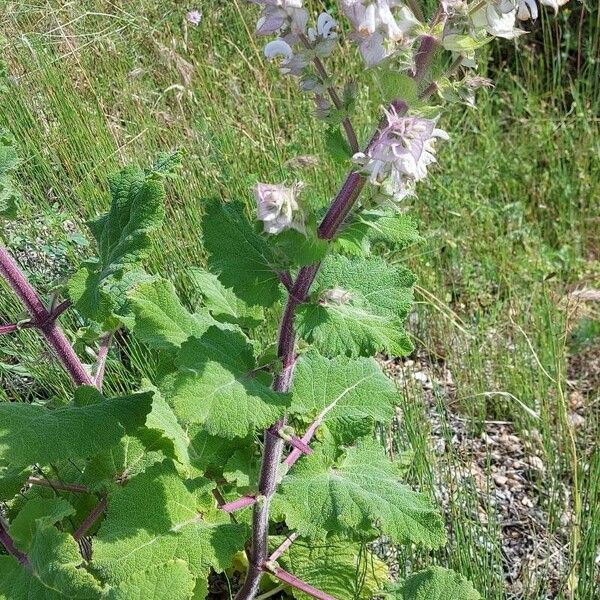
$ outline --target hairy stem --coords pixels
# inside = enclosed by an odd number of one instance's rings
[[[54,490],[66,491],[76,493],[88,493],[91,491],[86,486],[77,484],[70,484],[59,481],[35,477],[29,477],[27,483],[34,485],[48,487]]]
[[[82,539],[87,532],[104,512],[107,507],[107,498],[105,495],[101,500],[85,519],[74,533],[73,538],[78,542]]]
[[[354,154],[360,151],[359,144],[356,134],[349,117],[345,116],[342,122],[343,127],[351,149]],[[334,86],[329,85],[326,89],[336,109],[340,111],[344,111],[344,106]],[[313,63],[318,74],[323,83],[328,81],[329,77],[321,59],[317,55],[313,59]],[[300,38],[305,47],[310,50],[313,50],[313,45],[303,33]]]
[[[268,556],[268,536],[270,504],[278,483],[280,465],[285,441],[280,437],[278,431],[286,424],[285,417],[264,432],[264,447],[258,489],[259,493],[254,504],[251,545],[249,555],[249,566],[245,581],[234,600],[252,600],[256,595]],[[287,392],[291,384],[294,368],[296,362],[294,316],[297,307],[306,300],[311,286],[320,267],[319,263],[301,268],[289,294],[279,328],[278,341],[278,356],[282,364],[281,370],[274,379],[273,391]],[[365,179],[356,172],[351,172],[333,202],[318,229],[319,236],[324,239],[333,239],[356,201],[364,185]],[[406,113],[408,107],[403,101],[394,101],[391,107],[400,114]],[[367,146],[367,152],[378,136],[380,129],[385,122],[385,118]],[[331,598],[326,595],[314,597]]]
[[[35,325],[41,332],[49,345],[54,351],[57,357],[76,385],[93,385],[92,379],[75,353],[61,328],[57,325],[55,316],[45,307],[37,293],[22,273],[17,264],[4,247],[0,247],[0,274],[18,297],[30,314]]]
[[[273,562],[277,561],[280,556],[282,556],[293,543],[297,538],[299,534],[297,532],[293,532],[288,536],[286,538],[276,550],[271,554],[269,558],[269,562]]]
[[[22,566],[27,567],[31,566],[30,562],[28,558],[24,553],[17,549],[15,545],[13,540],[5,527],[3,522],[0,522],[0,542],[4,547],[8,553],[16,559]]]
[[[311,596],[320,600],[337,600],[336,598],[322,591],[299,579],[276,565],[272,565],[267,569],[276,577],[287,584]]]

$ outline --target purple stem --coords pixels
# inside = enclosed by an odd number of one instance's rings
[[[85,486],[77,484],[71,484],[63,483],[59,481],[43,479],[43,478],[31,477],[27,480],[29,484],[47,487],[57,490],[67,491],[77,493],[89,493],[90,490]]]
[[[283,582],[311,596],[320,600],[337,600],[336,598],[316,588],[292,575],[278,566],[272,566],[267,570]]]
[[[273,562],[277,561],[280,556],[282,556],[293,543],[299,535],[296,531],[287,536],[286,538],[277,549],[273,552],[269,558],[269,562]]]
[[[0,247],[0,274],[5,280],[27,309],[36,325],[40,329],[48,344],[54,351],[65,369],[76,385],[93,385],[93,381],[74,351],[62,330],[57,324],[51,313],[47,310],[34,289],[24,276],[16,263],[4,247]]]
[[[342,125],[345,131],[351,149],[354,155],[360,150],[357,137],[349,117],[346,116],[342,121]],[[326,89],[333,103],[337,110],[341,111],[345,108],[334,86],[328,86]],[[315,56],[313,59],[313,63],[317,72],[324,84],[329,78],[323,63],[319,57]],[[300,38],[305,47],[310,50],[314,48],[309,39],[303,33]]]
[[[256,595],[268,555],[268,536],[270,503],[277,486],[282,455],[285,441],[277,434],[286,423],[285,416],[265,431],[263,456],[258,488],[261,501],[255,503],[252,527],[252,540],[249,556],[249,565],[244,583],[236,595],[235,600],[252,600]],[[272,386],[274,391],[287,392],[290,387],[296,362],[294,318],[295,311],[299,304],[305,302],[312,284],[320,267],[320,263],[300,268],[293,287],[289,294],[280,325],[278,339],[278,356],[282,363],[282,368],[275,378]],[[364,178],[355,172],[351,172],[333,202],[318,229],[319,237],[332,240],[354,204],[365,182]],[[404,101],[396,100],[390,106],[400,114],[404,114],[408,108]],[[377,139],[380,129],[387,121],[385,116],[367,147],[367,152]],[[315,596],[329,598],[329,596]]]
[[[310,455],[313,451],[311,447],[306,444],[303,439],[299,438],[296,436],[292,436],[286,440],[293,448],[302,454],[306,455]]]
[[[5,548],[8,553],[12,556],[23,566],[28,568],[32,566],[28,558],[24,553],[17,549],[9,533],[5,528],[3,523],[0,523],[0,542]]]
[[[414,79],[419,80],[424,76],[430,66],[433,55],[437,46],[437,41],[435,37],[430,35],[422,35],[420,46],[415,55],[415,68],[413,76]]]
[[[102,514],[103,514],[107,507],[107,498],[108,497],[104,496],[99,503],[90,513],[84,520],[76,531],[74,532],[73,537],[75,541],[79,542]]]
[[[16,324],[7,324],[9,325],[4,325],[0,326],[0,335],[3,335],[12,333],[18,330],[19,326]]]
[[[247,495],[249,496],[243,496],[239,498],[234,501],[220,505],[219,508],[225,512],[231,513],[256,503],[256,497]]]

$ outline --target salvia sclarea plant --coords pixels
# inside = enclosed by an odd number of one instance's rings
[[[25,328],[39,331],[74,383],[73,398],[0,403],[0,540],[6,552],[0,556],[0,599],[202,599],[209,594],[209,577],[225,572],[236,600],[275,597],[361,599],[475,600],[481,596],[461,574],[436,566],[392,583],[386,564],[373,553],[373,540],[438,548],[447,540],[442,517],[426,496],[401,483],[404,465],[391,460],[376,439],[377,426],[391,421],[398,398],[394,384],[384,375],[373,355],[402,356],[413,350],[403,324],[411,306],[414,277],[406,268],[386,262],[382,248],[397,249],[420,239],[413,222],[401,209],[403,198],[414,195],[435,159],[435,142],[449,138],[437,122],[446,102],[474,102],[474,89],[490,83],[475,74],[477,49],[495,37],[511,38],[523,33],[517,22],[538,16],[536,0],[446,0],[427,19],[416,0],[340,0],[336,14],[311,15],[300,0],[253,0],[260,10],[256,33],[274,37],[264,47],[266,57],[279,61],[281,73],[298,78],[301,90],[314,95],[317,116],[324,121],[330,153],[348,164],[348,174],[329,207],[307,202],[308,192],[298,181],[259,183],[255,188],[256,220],[249,219],[240,202],[207,201],[201,234],[208,267],[189,269],[199,299],[193,311],[179,299],[172,283],[142,270],[152,237],[164,219],[165,180],[176,175],[178,155],[164,155],[150,168],[126,167],[110,179],[111,210],[89,223],[98,254],[81,265],[64,288],[64,300],[48,304],[35,291],[6,249],[0,247],[0,274],[22,303],[28,317],[1,326],[0,334],[17,334]],[[394,88],[368,140],[360,140],[352,122],[357,90],[353,82],[341,83],[325,67],[331,53],[356,46],[373,80]],[[154,376],[126,397],[105,397],[101,392],[107,356],[120,350],[113,340],[127,334],[142,346]],[[19,161],[6,135],[0,146],[0,215],[14,215],[19,201],[11,176]],[[72,307],[83,326],[78,336],[94,363],[86,364],[58,323],[60,315]],[[264,341],[265,319],[279,318],[278,339]],[[342,31],[348,31],[349,44],[341,44]],[[557,0],[541,1],[557,10]]]

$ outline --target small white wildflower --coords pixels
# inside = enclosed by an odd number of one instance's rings
[[[195,26],[199,25],[202,19],[202,11],[198,10],[192,10],[187,13],[186,18],[189,23]]]
[[[296,36],[305,32],[308,21],[308,13],[304,7],[302,0],[250,0],[256,4],[262,5],[263,9],[260,17],[257,23],[256,30],[259,35],[269,35],[275,33],[284,33]]]
[[[270,184],[258,183],[254,190],[257,203],[257,218],[263,222],[265,232],[271,234],[277,234],[289,229],[294,229],[305,234],[305,216],[298,202],[298,195],[303,186],[300,182],[291,187]]]
[[[435,162],[435,141],[440,138],[448,140],[448,133],[436,127],[437,119],[428,119],[417,117],[406,117],[398,115],[394,109],[386,113],[388,123],[366,155],[355,155],[354,160],[362,165],[362,169],[373,184],[380,187],[383,194],[399,200],[413,193],[413,183],[427,177],[428,166]]]
[[[472,14],[471,19],[474,27],[478,29],[485,29],[489,34],[499,38],[510,39],[517,37],[525,32],[516,28],[517,8],[514,7],[510,0],[501,0],[483,7]]]
[[[373,66],[395,53],[397,47],[406,47],[411,44],[414,39],[413,32],[420,23],[408,7],[399,0],[342,0],[342,10],[350,21],[354,29],[353,37],[357,42],[361,53],[368,67]]]

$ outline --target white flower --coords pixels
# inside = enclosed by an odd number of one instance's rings
[[[555,14],[558,13],[559,8],[566,4],[569,0],[540,0],[540,4],[545,5],[543,6],[548,6],[554,9]]]
[[[198,10],[192,10],[187,13],[186,18],[189,23],[196,26],[199,25],[202,19],[202,12]]]
[[[373,66],[393,54],[398,46],[407,47],[413,40],[412,33],[420,23],[408,7],[399,0],[342,0],[342,10],[351,23],[354,29],[353,38],[358,42],[360,51],[368,66]]]
[[[509,2],[505,0],[500,1],[483,7],[474,13],[471,17],[472,22],[475,28],[484,29],[491,35],[502,38],[511,39],[525,32],[515,27],[517,14],[517,9]]]
[[[255,188],[255,195],[257,203],[257,218],[264,222],[264,231],[270,234],[277,234],[289,229],[294,229],[305,234],[304,214],[298,202],[298,195],[303,186],[299,182],[291,187],[270,184],[258,183]]]
[[[415,117],[405,117],[398,115],[394,109],[386,113],[388,123],[368,152],[366,156],[355,156],[355,161],[363,163],[363,170],[369,177],[371,183],[381,187],[383,192],[398,200],[412,193],[414,182],[424,179],[427,175],[429,165],[435,162],[435,141],[439,138],[448,140],[448,133],[436,127],[437,120]]]
[[[303,6],[302,0],[251,0],[252,2],[264,6],[261,15],[257,23],[256,30],[259,35],[268,35],[280,32],[289,32],[294,36],[304,33],[308,22],[308,13]]]
[[[538,16],[538,9],[537,5],[536,0],[519,0],[518,5],[518,9],[517,16],[519,20],[523,21],[531,19],[536,20]]]

